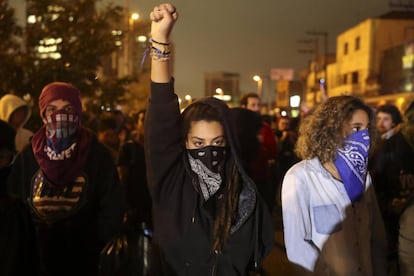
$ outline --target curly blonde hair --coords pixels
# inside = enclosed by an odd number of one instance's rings
[[[329,97],[325,102],[321,104],[309,115],[304,119],[299,128],[299,137],[296,146],[295,151],[300,158],[305,159],[310,159],[316,157],[323,163],[335,160],[337,149],[343,147],[344,133],[344,125],[351,120],[353,113],[357,110],[363,110],[367,113],[369,120],[369,126],[375,125],[373,121],[374,117],[371,108],[365,104],[362,100],[353,96],[344,96]],[[370,136],[374,138],[374,131],[370,127]]]

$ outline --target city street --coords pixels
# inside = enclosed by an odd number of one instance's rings
[[[288,261],[285,253],[283,237],[283,232],[281,208],[280,206],[276,206],[273,211],[273,215],[275,226],[275,244],[269,256],[265,259],[263,264],[266,275],[267,276],[288,275],[292,275],[292,267]]]

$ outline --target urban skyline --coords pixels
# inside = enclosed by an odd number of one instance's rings
[[[271,68],[293,68],[296,73],[301,69],[305,69],[312,58],[312,54],[300,54],[297,50],[313,48],[297,41],[312,38],[306,32],[311,31],[323,31],[328,33],[328,40],[329,52],[335,52],[336,46],[336,37],[341,33],[354,26],[369,17],[376,17],[389,11],[389,0],[343,1],[318,0],[310,1],[306,0],[276,1],[267,0],[258,2],[244,1],[238,1],[236,6],[233,2],[216,0],[199,2],[184,0],[178,0],[173,2],[179,10],[180,18],[174,31],[173,38],[175,45],[175,66],[176,90],[180,97],[190,93],[193,97],[201,97],[204,93],[204,74],[215,72],[228,72],[240,74],[240,89],[242,93],[256,90],[257,85],[251,78],[255,75],[261,75],[264,79],[263,87],[264,97],[268,96],[273,90],[274,82],[270,83],[268,76]],[[112,2],[124,6],[129,6],[130,12],[137,11],[143,19],[148,20],[150,10],[160,2],[152,1],[143,1],[120,0]],[[24,0],[13,0],[10,4],[18,8],[24,4]],[[18,14],[22,15],[22,11],[18,10]]]

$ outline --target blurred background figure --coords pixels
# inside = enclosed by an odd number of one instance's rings
[[[376,158],[372,170],[373,181],[377,192],[378,201],[380,206],[386,227],[389,241],[389,263],[392,275],[414,275],[414,101],[408,108],[405,113],[404,120],[399,131],[387,140],[384,140],[382,145],[376,154]],[[394,267],[399,264],[399,270]]]
[[[291,166],[300,161],[300,159],[294,151],[297,139],[297,131],[290,128],[290,118],[286,116],[278,117],[277,128],[275,132],[278,148],[278,152],[274,170],[277,192],[276,191],[277,196],[276,201],[281,207],[280,193],[281,189],[281,185],[285,174]]]
[[[118,154],[120,142],[119,142],[117,121],[111,112],[107,114],[101,114],[97,125],[96,134],[99,142],[106,146],[110,152],[114,162],[118,159]]]
[[[396,106],[389,104],[383,105],[378,107],[376,111],[376,127],[381,136],[382,139],[388,139],[398,131],[399,125],[402,121],[402,117],[400,112]]]
[[[23,127],[25,126],[31,115],[31,110],[28,104],[21,98],[12,94],[8,94],[3,96],[0,100],[0,119],[6,122],[14,128],[16,132],[15,140],[16,146],[17,151],[21,151],[25,145],[29,143],[30,139],[33,135],[33,132]]]
[[[258,152],[255,159],[250,162],[248,170],[258,189],[265,201],[271,212],[274,206],[276,194],[275,183],[272,183],[272,173],[271,168],[276,160],[277,150],[276,138],[268,121],[262,119],[262,125],[258,136],[260,144]],[[239,106],[260,114],[261,102],[259,95],[255,93],[248,93],[241,98]]]
[[[15,143],[15,130],[5,122],[0,120],[0,221],[0,275],[40,275],[40,268],[34,227],[30,215],[29,211],[20,200],[10,198],[7,194],[7,179],[11,170],[16,152]]]
[[[250,163],[255,160],[258,154],[260,146],[259,138],[259,134],[262,127],[262,120],[261,116],[257,113],[245,108],[236,107],[231,109],[232,116],[240,143],[241,158],[247,174],[252,178],[252,173]]]
[[[128,117],[120,110],[115,109],[112,113],[114,118],[116,122],[116,131],[118,138],[119,143],[118,147],[122,146],[130,137],[130,130],[129,130],[127,125]]]
[[[145,110],[142,110],[137,113],[136,131],[130,140],[129,140],[120,147],[118,162],[117,162],[119,174],[124,188],[128,214],[128,218],[130,222],[140,223],[143,222],[152,229],[151,209],[152,209],[151,199],[147,185],[146,166],[144,148],[144,130]]]

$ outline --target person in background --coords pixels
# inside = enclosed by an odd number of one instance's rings
[[[109,114],[102,115],[98,122],[97,127],[96,133],[98,141],[107,147],[111,154],[114,162],[118,159],[119,145],[119,139],[117,131],[117,124],[115,119],[112,113],[107,113]]]
[[[391,104],[387,104],[378,107],[376,111],[376,127],[381,136],[382,139],[388,139],[397,132],[398,132],[402,118],[401,114],[397,107]]]
[[[31,217],[35,224],[37,238],[40,250],[41,265],[45,275],[97,275],[100,251],[108,241],[118,230],[121,224],[124,211],[124,203],[116,167],[109,152],[97,139],[95,135],[80,124],[82,108],[80,91],[71,84],[62,82],[53,82],[44,87],[39,98],[39,109],[44,126],[35,133],[29,146],[19,153],[8,178],[8,191],[10,196],[22,200],[31,209]]]
[[[391,270],[395,264],[399,265],[399,269],[392,270],[393,275],[414,275],[414,101],[407,109],[404,115],[404,119],[401,125],[401,129],[388,139],[384,141],[382,146],[377,155],[377,161],[373,170],[373,182],[377,192],[382,214],[386,223],[389,242],[389,248],[390,254],[389,259]]]
[[[256,184],[260,193],[261,193],[265,200],[269,209],[271,212],[275,204],[276,192],[275,183],[272,183],[272,173],[271,168],[275,161],[277,153],[277,148],[276,139],[270,125],[266,120],[262,120],[262,126],[259,135],[260,146],[255,159],[250,163],[248,171],[250,176],[252,177]],[[259,95],[255,93],[248,93],[241,98],[240,103],[240,107],[250,110],[259,114],[261,105]]]
[[[370,155],[369,170],[373,180],[373,183],[383,218],[387,234],[388,246],[388,270],[390,275],[399,275],[398,268],[398,217],[392,212],[390,212],[389,204],[388,200],[389,194],[394,188],[390,185],[386,184],[383,179],[384,173],[388,168],[384,168],[385,159],[389,157],[384,152],[390,150],[387,141],[400,131],[402,120],[402,116],[397,107],[391,104],[380,105],[376,110],[376,129],[381,138],[372,146],[373,149]],[[395,154],[395,151],[388,154]],[[384,149],[385,145],[388,149]]]
[[[224,102],[213,97],[195,101],[180,114],[178,98],[174,91],[170,59],[170,33],[178,17],[175,7],[170,4],[162,4],[154,8],[150,15],[152,21],[151,30],[152,42],[151,59],[151,91],[146,114],[145,135],[145,144],[148,179],[153,206],[154,233],[153,238],[153,248],[161,263],[154,275],[246,275],[250,264],[259,265],[264,256],[270,252],[274,242],[274,235],[271,216],[256,190],[254,183],[246,174],[239,156],[240,151],[230,109]]]
[[[297,132],[290,129],[290,118],[286,116],[278,117],[277,129],[275,133],[277,139],[278,151],[277,157],[274,169],[276,185],[277,193],[276,191],[277,197],[276,202],[281,206],[280,194],[281,190],[282,182],[285,174],[291,166],[300,161],[300,160],[294,151],[297,139]]]
[[[249,176],[251,172],[249,171],[251,162],[256,159],[260,146],[260,142],[258,137],[262,126],[262,118],[259,114],[248,109],[239,107],[231,108],[232,116],[236,129],[236,134],[239,140],[240,144],[240,156],[244,165],[246,172]]]
[[[40,275],[40,271],[38,251],[34,228],[28,208],[19,200],[10,198],[7,194],[7,179],[13,164],[16,152],[15,143],[15,130],[8,124],[0,119],[0,213],[0,275]]]
[[[285,244],[288,260],[299,267],[317,275],[386,275],[386,238],[381,216],[367,168],[370,140],[375,132],[368,128],[373,122],[373,115],[370,108],[359,99],[352,96],[338,96],[329,98],[315,109],[312,114],[308,115],[300,125],[296,151],[302,160],[289,169],[284,178],[282,186],[282,203]]]
[[[15,139],[17,151],[21,151],[30,141],[30,139],[33,135],[33,132],[23,127],[25,126],[31,115],[31,109],[27,103],[24,100],[17,96],[12,94],[5,94],[0,100],[0,119],[8,123],[15,129],[16,133]]]
[[[121,146],[117,164],[119,173],[124,190],[127,205],[128,219],[137,223],[145,223],[145,225],[152,229],[152,220],[151,212],[152,210],[151,199],[148,188],[147,181],[145,156],[144,147],[144,130],[145,110],[140,110],[137,115],[136,130],[133,139],[129,140]]]

